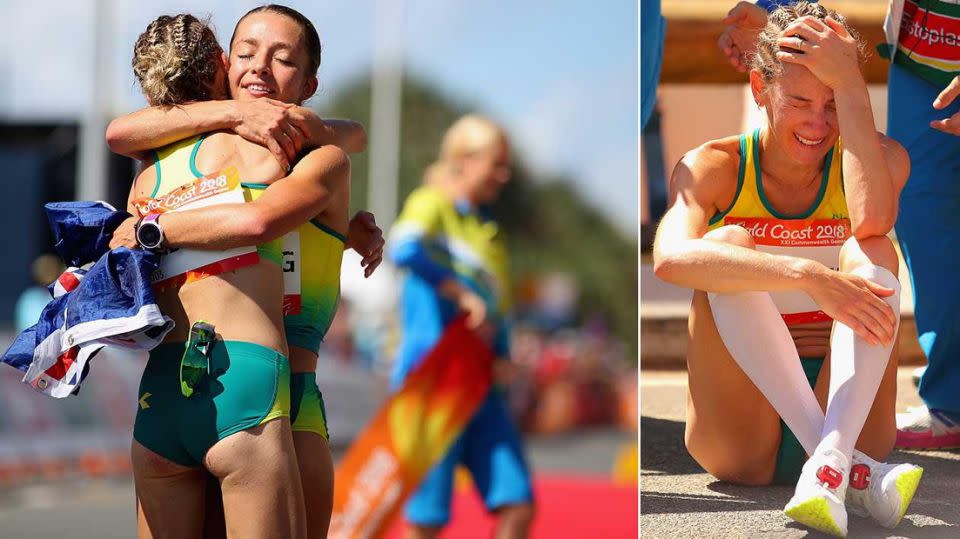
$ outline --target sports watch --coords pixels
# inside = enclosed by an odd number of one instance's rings
[[[160,213],[149,213],[141,218],[137,223],[135,232],[137,243],[144,249],[152,251],[158,251],[162,250],[165,239],[163,230],[159,223]]]

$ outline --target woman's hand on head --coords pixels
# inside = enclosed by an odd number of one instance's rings
[[[857,42],[840,23],[829,17],[823,20],[807,16],[799,19],[788,26],[779,39],[780,50],[776,56],[782,61],[805,66],[824,84],[835,90],[854,85],[866,87],[860,68]]]
[[[892,307],[881,298],[892,296],[895,291],[853,274],[825,269],[821,272],[816,272],[805,290],[824,312],[835,320],[848,326],[860,337],[873,345],[888,344],[896,337],[896,319]]]
[[[755,52],[759,34],[767,23],[767,14],[766,10],[750,2],[741,1],[727,13],[727,16],[720,22],[726,26],[717,44],[732,66],[741,72],[746,72],[748,67],[748,57]]]
[[[363,257],[360,265],[365,268],[365,277],[371,276],[382,261],[384,244],[383,231],[376,223],[374,213],[359,210],[349,222],[347,243],[345,248],[352,248]]]
[[[309,130],[303,115],[298,106],[266,98],[247,101],[233,101],[239,117],[234,130],[237,134],[250,141],[267,147],[276,158],[284,170],[289,170],[308,141]]]

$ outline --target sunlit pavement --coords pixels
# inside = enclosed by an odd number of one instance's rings
[[[641,436],[640,459],[641,512],[640,525],[644,538],[665,537],[817,537],[822,536],[788,520],[782,513],[782,508],[792,494],[791,487],[742,487],[716,481],[702,470],[687,453],[683,445],[684,415],[686,403],[686,373],[682,371],[641,371]],[[887,460],[891,462],[911,462],[926,468],[922,482],[905,519],[894,531],[882,528],[867,520],[850,516],[849,537],[925,537],[936,538],[960,536],[960,500],[956,486],[960,473],[960,451],[914,452],[895,451]],[[898,376],[898,411],[921,404],[909,378],[913,367],[901,367]]]

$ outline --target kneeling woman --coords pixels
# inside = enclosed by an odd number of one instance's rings
[[[666,281],[695,290],[690,316],[689,393],[685,439],[688,450],[701,466],[718,479],[749,485],[797,482],[795,495],[786,506],[787,516],[823,531],[845,536],[847,527],[846,502],[852,510],[892,527],[901,521],[923,470],[908,464],[892,466],[879,463],[892,449],[895,436],[895,349],[899,319],[898,257],[887,234],[896,219],[898,195],[909,174],[909,158],[900,144],[876,132],[866,85],[860,70],[861,43],[839,14],[805,1],[773,12],[760,37],[750,76],[753,98],[767,114],[768,126],[751,133],[710,141],[685,155],[671,176],[673,202],[658,230],[654,253],[656,275]]]

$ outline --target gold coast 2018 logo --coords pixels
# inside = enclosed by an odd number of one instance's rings
[[[227,192],[237,188],[240,184],[239,174],[236,167],[229,167],[220,172],[203,177],[183,185],[155,198],[142,198],[133,202],[139,214],[158,213],[174,210],[183,206]]]
[[[833,246],[840,246],[851,235],[851,227],[849,219],[820,219],[798,220],[784,220],[773,218],[745,218],[736,217],[724,219],[724,224],[729,225],[739,225],[750,233],[757,245],[802,247]]]

